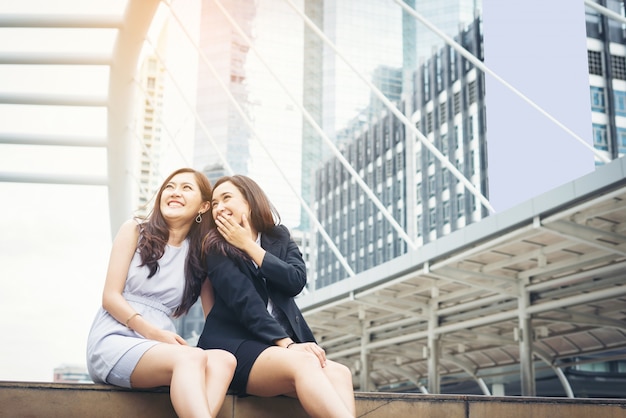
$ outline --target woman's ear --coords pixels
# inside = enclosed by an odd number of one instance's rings
[[[205,202],[203,202],[200,209],[201,213],[203,214],[209,211],[210,207],[211,207],[211,203],[207,201]]]

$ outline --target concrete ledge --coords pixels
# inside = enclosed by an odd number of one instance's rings
[[[553,398],[498,397],[451,395],[391,394],[390,393],[356,393],[357,417],[378,418],[426,417],[431,418],[587,418],[591,417],[614,418],[626,418],[626,399],[575,399]],[[44,417],[49,418],[70,418],[74,417],[89,418],[103,417],[146,418],[176,418],[169,400],[168,388],[147,391],[137,390],[127,390],[106,385],[12,382],[0,382],[0,418]],[[307,417],[297,400],[284,397],[270,398],[247,397],[243,398],[228,396],[217,418],[273,418],[278,417],[301,418]]]

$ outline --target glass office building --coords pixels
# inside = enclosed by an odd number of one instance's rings
[[[304,102],[305,106],[330,140],[337,144],[349,141],[356,130],[362,129],[372,117],[376,118],[385,107],[372,93],[362,78],[372,83],[390,100],[399,102],[403,93],[410,94],[413,74],[421,62],[425,61],[443,41],[413,17],[405,13],[397,3],[369,0],[356,2],[352,1],[307,0],[304,5],[307,16],[321,29],[337,50],[320,40],[318,36],[309,29],[305,28],[305,51]],[[469,25],[482,6],[479,0],[462,0],[447,2],[432,0],[406,0],[407,4],[450,36],[455,36],[461,27]],[[303,123],[302,192],[303,199],[312,206],[316,201],[313,182],[315,172],[332,153],[309,124]],[[309,222],[308,216],[303,213],[301,219],[303,230],[308,230]]]
[[[593,135],[594,147],[612,160],[624,156],[626,151],[626,24],[608,18],[586,5],[586,16],[587,42],[592,112]],[[604,0],[598,2],[621,16],[625,16],[624,1]]]
[[[199,46],[202,57],[199,61],[196,111],[201,121],[197,125],[195,142],[194,165],[213,175],[221,170],[225,174],[244,174],[255,178],[279,208],[284,222],[291,227],[299,225],[300,210],[297,204],[283,205],[281,201],[296,202],[293,189],[299,193],[302,123],[298,108],[302,100],[303,44],[303,23],[286,2],[267,0],[252,2],[240,0],[227,0],[219,2],[202,1]]]
[[[342,153],[393,217],[417,245],[422,245],[485,217],[488,213],[465,187],[391,112],[384,111],[377,117],[373,117],[351,130],[352,139],[343,145]],[[446,45],[418,68],[413,77],[414,90],[397,104],[422,134],[484,195],[487,190],[484,86],[484,76],[452,49]],[[336,158],[331,158],[317,171],[315,197],[318,218],[353,270],[358,273],[392,259],[406,252],[407,244]],[[321,288],[348,276],[328,244],[318,235],[318,248],[314,277],[315,288]],[[456,37],[465,48],[481,59],[482,41],[479,18]]]

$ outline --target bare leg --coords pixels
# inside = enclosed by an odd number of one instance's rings
[[[138,388],[146,388],[162,386],[170,386],[170,396],[172,404],[178,416],[182,418],[187,417],[212,417],[212,411],[209,406],[207,381],[211,381],[215,386],[216,393],[224,393],[230,382],[230,378],[226,379],[219,385],[217,381],[218,377],[211,379],[207,378],[208,353],[198,348],[171,344],[158,344],[153,347],[142,356],[131,376],[132,386]],[[218,403],[213,397],[213,402],[220,405],[223,400]],[[230,375],[232,379],[232,370]]]
[[[352,374],[349,368],[341,364],[327,359],[327,365],[322,369],[333,386],[345,405],[352,414],[354,416],[356,416],[356,410],[353,386]]]
[[[272,396],[296,393],[299,400],[306,412],[313,417],[340,418],[352,418],[356,416],[337,391],[322,368],[317,357],[307,352],[286,349],[279,347],[268,347],[257,359],[252,367],[248,381],[247,392],[252,395],[268,397]]]
[[[207,392],[206,396],[212,417],[216,417],[224,402],[225,396],[233,376],[236,365],[236,358],[230,353],[223,350],[207,350],[205,352],[207,357],[205,379],[206,377],[206,386]]]

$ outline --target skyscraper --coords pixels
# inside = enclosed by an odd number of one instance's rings
[[[247,174],[250,154],[250,133],[236,107],[228,98],[231,94],[247,117],[250,107],[249,95],[246,87],[247,75],[245,64],[249,54],[249,47],[243,38],[231,26],[218,7],[218,3],[210,1],[203,1],[201,7],[200,35],[198,44],[200,53],[204,55],[214,71],[201,59],[198,65],[198,84],[196,104],[196,110],[201,121],[196,131],[194,159],[194,166],[207,169],[226,163],[237,173]],[[250,36],[256,12],[255,3],[235,0],[228,0],[220,3],[232,15],[245,35]],[[221,84],[227,86],[227,92],[222,88]],[[220,154],[225,158],[225,162],[220,159]]]
[[[626,155],[626,39],[625,35],[626,24],[611,19],[586,6],[586,21],[588,56],[591,100],[592,110],[592,126],[594,147],[612,160]],[[597,2],[622,16],[626,15],[624,1],[609,0]]]
[[[340,55],[325,45],[323,52],[323,128],[331,138],[348,124],[356,115],[370,104],[371,91],[345,62],[344,58],[366,78],[379,86],[396,83],[397,75],[387,71],[387,79],[381,77],[382,68],[404,69],[409,75],[416,70],[420,60],[429,59],[435,50],[443,46],[443,40],[422,24],[404,13],[401,7],[395,3],[372,0],[359,1],[309,0],[306,3],[315,3],[323,5],[323,33],[336,45]],[[407,0],[407,4],[449,36],[457,35],[460,29],[470,24],[480,7],[479,0],[459,0],[442,2],[438,0]]]
[[[414,243],[420,246],[476,221],[487,215],[486,211],[458,179],[389,111],[381,111],[377,117],[371,117],[362,128],[351,131],[352,138],[344,143],[343,154]],[[415,70],[412,93],[405,91],[407,98],[398,104],[424,136],[482,193],[486,194],[487,186],[484,87],[484,78],[481,72],[471,66],[452,48],[446,45]],[[358,273],[390,260],[406,252],[407,244],[349,175],[336,158],[331,158],[318,170],[316,178],[316,207],[318,218],[353,270]],[[314,275],[316,289],[348,277],[328,245],[319,239]],[[478,19],[456,37],[465,49],[480,57],[482,48],[480,20]]]
[[[304,79],[305,91],[316,91],[310,85],[317,82],[322,92],[321,109],[317,109],[325,134],[338,145],[344,144],[343,153],[367,183],[373,187],[373,177],[384,172],[377,182],[386,176],[385,182],[375,184],[373,190],[401,225],[413,236],[425,224],[406,221],[406,216],[416,220],[415,208],[392,207],[388,198],[396,203],[416,200],[414,180],[400,179],[396,182],[390,176],[405,176],[404,159],[415,153],[413,144],[405,144],[403,128],[387,110],[361,77],[373,84],[391,101],[402,107],[407,116],[414,111],[415,71],[443,42],[425,26],[404,12],[400,6],[392,2],[382,3],[377,1],[349,2],[310,0],[306,2],[313,11],[323,10],[323,17],[316,16],[325,34],[336,46],[338,53],[327,45],[311,44],[322,50],[322,62],[317,64],[323,77]],[[303,197],[317,207],[318,218],[336,242],[346,246],[339,249],[358,272],[403,253],[405,245],[391,230],[376,238],[365,236],[365,230],[375,223],[381,225],[386,223],[380,213],[374,214],[374,206],[355,190],[359,188],[354,182],[347,186],[347,175],[317,136],[313,135],[310,141],[319,144],[316,152],[310,152],[316,146],[307,144],[311,156],[318,156],[325,164],[315,177],[323,183],[307,188],[306,184],[314,177],[303,176]],[[405,2],[451,37],[457,35],[459,30],[472,22],[480,7],[479,1],[442,2],[427,0]],[[326,243],[318,241],[320,259],[315,271],[331,281],[344,274]],[[322,196],[332,187],[336,197],[345,193],[352,207],[345,207],[346,202],[329,201]],[[313,171],[321,166],[319,161],[303,158],[303,170]],[[350,226],[337,220],[345,218],[345,213],[327,213],[338,208],[351,214],[346,217],[357,224]],[[397,161],[389,161],[382,170],[381,153],[391,153]],[[426,234],[419,232],[419,241],[432,239],[430,231]],[[348,248],[349,237],[361,242]],[[365,211],[376,218],[368,221]],[[360,213],[354,205],[363,207]],[[332,209],[320,207],[331,204]],[[368,155],[370,146],[374,156]],[[350,66],[354,67],[360,74],[356,74]],[[415,161],[409,161],[412,170]],[[353,227],[364,233],[354,232]],[[319,42],[313,36],[311,42]],[[390,135],[402,135],[397,138]],[[361,224],[365,220],[368,226]]]
[[[403,92],[411,92],[412,73],[418,68],[420,56],[423,60],[431,56],[433,50],[444,42],[413,17],[406,14],[398,4],[374,0],[354,1],[320,0],[305,0],[306,14],[336,47],[338,54],[309,29],[305,27],[305,74],[304,81],[305,105],[330,139],[338,144],[344,141],[351,133],[367,124],[367,119],[385,107],[372,94],[368,86],[350,67],[354,67],[364,78],[372,83],[392,101],[399,101]],[[443,2],[436,0],[405,0],[408,4],[450,36],[454,36],[459,32],[459,28],[470,24],[480,7],[480,0],[460,0]],[[302,164],[303,175],[302,190],[303,199],[311,204],[315,202],[312,180],[314,171],[330,156],[330,150],[305,122],[303,137],[304,144]],[[308,224],[308,220],[303,214],[302,222],[304,229]]]
[[[298,107],[302,103],[303,43],[303,23],[286,2],[267,0],[252,2],[239,0],[202,1],[199,49],[209,64],[201,58],[198,69],[197,113],[202,121],[196,132],[194,165],[208,172],[222,171],[227,175],[232,168],[232,173],[248,175],[255,178],[278,208],[284,223],[291,227],[299,225],[300,210],[295,193],[299,193],[302,137],[302,121]],[[217,153],[224,157],[224,162]]]

